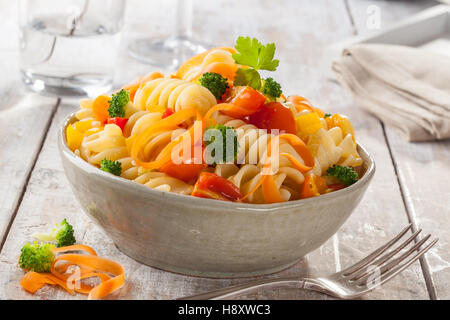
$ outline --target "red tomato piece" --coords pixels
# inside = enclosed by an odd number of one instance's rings
[[[237,87],[233,87],[231,91],[231,96],[227,102],[233,105],[233,109],[221,111],[223,113],[229,116],[237,118],[242,118],[249,115],[253,114],[259,110],[264,104],[266,100],[265,96],[259,92],[252,88],[248,86],[239,86]]]
[[[342,189],[346,187],[344,184],[340,183],[336,183],[328,185],[328,188],[334,191],[336,191]]]
[[[127,118],[116,117],[112,118],[108,118],[107,120],[107,124],[115,124],[121,128],[123,132],[123,130],[128,120]]]
[[[230,181],[217,175],[217,174],[206,172],[202,172],[199,177],[194,187],[194,189],[191,195],[198,197],[215,199],[229,201],[235,201],[239,200],[242,196],[239,188]]]
[[[168,108],[163,112],[162,117],[162,119],[166,118],[170,116],[175,113],[173,109],[169,108]]]
[[[201,171],[207,167],[206,163],[196,164],[193,160],[189,160],[180,164],[176,164],[170,161],[163,165],[159,170],[160,171],[185,182],[189,182],[197,178]]]
[[[294,116],[290,109],[286,107],[282,104],[278,102],[273,102],[263,105],[259,111],[249,116],[249,122],[254,125],[261,129],[266,129],[268,130],[277,129],[286,133],[296,134],[296,126]]]

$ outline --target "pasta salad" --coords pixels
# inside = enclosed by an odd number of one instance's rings
[[[256,39],[239,37],[234,48],[228,47],[215,48],[195,56],[184,62],[176,73],[166,76],[159,72],[153,72],[123,87],[118,92],[80,101],[80,108],[75,114],[76,121],[68,125],[66,131],[67,146],[77,155],[99,169],[157,190],[220,200],[263,204],[290,201],[318,196],[347,187],[359,179],[359,169],[363,162],[357,151],[354,129],[349,119],[342,114],[328,114],[313,106],[306,98],[297,95],[285,96],[280,84],[271,77],[263,78],[260,71],[275,71],[279,63],[275,57],[275,44],[271,43],[264,45]]]

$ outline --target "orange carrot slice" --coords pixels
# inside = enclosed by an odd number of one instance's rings
[[[55,266],[58,261],[64,261],[71,262],[76,265],[93,269],[107,275],[111,274],[115,276],[109,279],[100,275],[100,273],[85,274],[84,276],[74,280],[80,280],[92,276],[100,276],[103,281],[98,285],[90,289],[83,289],[83,291],[89,290],[89,294],[88,299],[100,299],[115,291],[123,286],[125,278],[123,267],[118,263],[109,259],[104,258],[92,255],[72,254],[65,254],[57,257],[52,264],[52,274],[58,274],[58,276],[64,276],[56,272]]]
[[[151,72],[145,76],[137,79],[133,82],[129,84],[122,87],[121,89],[123,89],[129,91],[131,101],[134,102],[134,98],[137,91],[143,83],[160,78],[163,78],[164,76],[165,75],[160,72]]]
[[[97,254],[94,249],[89,246],[85,245],[77,244],[78,245],[74,245],[62,247],[57,247],[53,249],[53,252],[57,253],[71,251],[84,251],[92,255],[94,255],[96,256]]]
[[[102,123],[103,123],[108,119],[109,115],[108,111],[107,111],[110,105],[109,100],[111,99],[109,96],[105,95],[99,95],[94,101],[92,107],[93,112],[96,119]]]
[[[231,47],[220,47],[218,48],[214,48],[206,51],[202,53],[196,55],[184,62],[179,68],[176,73],[176,77],[183,79],[186,73],[193,68],[197,67],[201,65],[204,59],[211,51],[216,50],[223,50],[227,51],[231,53],[236,53],[235,49]]]
[[[275,183],[274,176],[272,175],[267,175],[262,184],[262,187],[263,193],[267,203],[276,203],[283,202],[283,200],[279,191]]]
[[[167,130],[171,130],[175,128],[180,124],[188,120],[196,115],[198,120],[201,120],[201,115],[194,109],[184,109],[168,117],[161,120],[147,128],[146,130],[137,136],[131,148],[131,156],[137,165],[147,169],[158,169],[167,162],[170,161],[171,151],[187,134],[193,135],[193,125],[189,131],[188,131],[172,141],[163,149],[159,155],[157,160],[148,162],[140,159],[140,155],[151,137],[156,133]]]
[[[59,285],[71,294],[74,294],[74,291],[67,287],[66,282],[49,273],[39,273],[31,271],[26,273],[22,279],[21,278],[20,284],[25,290],[31,293],[35,292],[47,284],[54,285]]]
[[[201,71],[199,75],[200,76],[205,73],[210,72],[217,73],[228,79],[232,81],[234,81],[234,80],[238,67],[236,64],[232,64],[221,62],[214,62],[204,67]]]

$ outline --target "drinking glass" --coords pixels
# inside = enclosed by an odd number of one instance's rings
[[[183,61],[192,56],[206,50],[208,46],[192,39],[192,23],[193,9],[192,0],[176,0],[176,9],[174,29],[173,33],[169,38],[161,40],[159,39],[143,38],[134,40],[129,46],[129,53],[136,59],[144,63],[147,63],[163,69],[172,70],[176,69]]]
[[[20,57],[20,66],[23,79],[26,85],[34,91],[45,94],[61,96],[95,96],[110,90],[113,82],[113,73],[116,68],[116,63],[125,7],[125,0],[19,0]]]

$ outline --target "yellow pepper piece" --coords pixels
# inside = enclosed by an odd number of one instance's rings
[[[321,122],[318,114],[314,112],[315,113],[310,113],[302,115],[296,117],[297,129],[301,134],[316,134],[319,129],[323,128],[323,126]]]
[[[325,120],[327,124],[328,130],[334,127],[339,127],[341,128],[343,137],[350,133],[352,136],[354,142],[355,140],[355,134],[353,126],[350,121],[347,117],[339,114],[335,114],[330,117],[325,118]]]
[[[80,148],[82,142],[84,138],[84,134],[81,132],[75,129],[76,128],[72,125],[68,125],[66,131],[67,143],[69,148],[73,151]]]
[[[84,119],[86,120],[81,120],[74,123],[74,128],[78,131],[83,133],[89,129],[93,128],[92,127],[92,124],[93,120],[91,119]]]

